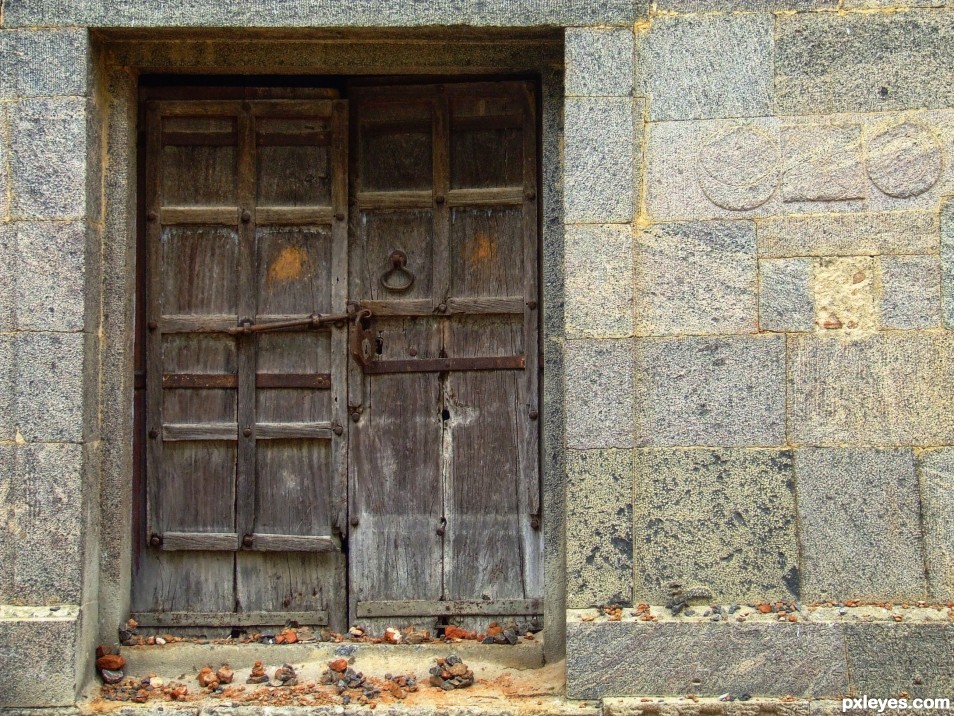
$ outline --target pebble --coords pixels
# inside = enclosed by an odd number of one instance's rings
[[[100,674],[104,682],[108,684],[116,684],[123,680],[124,676],[124,672],[120,670],[101,669]]]
[[[728,611],[729,614],[733,614],[739,610],[741,606],[737,604],[733,604],[729,606]]]
[[[690,608],[686,608],[684,612],[685,616],[695,616],[696,612]]]
[[[717,622],[721,621],[723,615],[719,614],[713,614],[710,621]]]
[[[358,651],[359,647],[353,644],[342,644],[333,651],[336,656],[349,657],[353,655]]]
[[[704,618],[705,617],[709,617],[711,615],[711,611],[710,609],[706,609],[703,613]]]

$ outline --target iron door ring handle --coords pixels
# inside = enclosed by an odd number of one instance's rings
[[[407,260],[407,256],[403,251],[397,250],[393,250],[389,257],[390,268],[381,275],[380,280],[381,285],[387,290],[392,292],[399,293],[406,292],[413,286],[416,277],[411,271],[406,268]]]

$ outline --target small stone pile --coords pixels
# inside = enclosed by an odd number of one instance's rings
[[[103,681],[107,684],[118,684],[124,677],[124,668],[126,664],[126,660],[119,653],[118,648],[107,645],[101,645],[96,648],[96,668]]]
[[[269,682],[269,677],[265,671],[263,663],[259,660],[256,660],[253,666],[249,677],[247,678],[246,683],[254,685],[257,684],[264,684]]]
[[[366,701],[380,696],[381,690],[365,678],[363,674],[350,667],[347,659],[342,657],[328,662],[328,667],[320,678],[319,683],[322,684],[335,686],[338,694],[342,699],[342,703],[348,705],[353,697],[347,691],[358,692]]]
[[[277,669],[274,674],[272,684],[274,686],[286,686],[290,687],[298,684],[297,674],[295,670],[291,665],[286,663]]]
[[[451,653],[449,657],[436,659],[436,665],[431,668],[429,681],[430,685],[447,691],[469,687],[474,684],[474,674],[457,655]]]
[[[223,664],[219,669],[213,670],[212,666],[208,665],[202,668],[197,675],[197,680],[202,687],[208,689],[213,692],[220,691],[222,686],[231,684],[234,678],[234,671],[230,668],[228,664]]]

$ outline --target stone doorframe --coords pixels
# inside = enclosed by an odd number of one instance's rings
[[[563,36],[548,29],[514,32],[454,30],[453,36],[432,31],[277,32],[93,32],[92,37],[95,116],[91,120],[90,174],[97,175],[102,161],[102,233],[100,274],[88,273],[86,281],[103,285],[99,400],[102,442],[98,597],[87,594],[86,603],[98,602],[97,641],[112,642],[128,614],[132,556],[130,535],[142,527],[133,524],[134,427],[132,415],[136,272],[137,199],[137,101],[139,78],[145,74],[232,75],[290,75],[324,77],[340,76],[399,75],[422,77],[535,75],[540,78],[542,101],[542,258],[544,371],[543,384],[543,482],[545,562],[545,646],[548,660],[562,659],[565,651],[564,440],[562,355],[564,335],[563,220]]]

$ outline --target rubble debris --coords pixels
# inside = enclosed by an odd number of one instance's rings
[[[671,612],[673,616],[677,615],[689,606],[690,599],[711,599],[712,595],[710,589],[703,587],[697,587],[689,589],[684,589],[682,584],[673,582],[669,586],[669,596],[665,605]]]
[[[98,645],[95,651],[96,657],[95,665],[98,673],[102,680],[107,684],[117,684],[123,680],[124,676],[124,668],[126,664],[126,660],[120,655],[117,647],[110,645]]]
[[[429,681],[430,685],[447,691],[469,687],[474,684],[474,674],[456,654],[451,654],[449,657],[436,659],[436,665],[432,667],[429,672],[430,676]]]
[[[268,683],[269,679],[265,671],[263,663],[259,660],[256,660],[249,676],[246,681],[247,684],[261,684]]]
[[[219,685],[216,675],[211,666],[207,665],[200,670],[197,676],[197,680],[202,687],[212,690],[216,689]]]
[[[346,704],[350,703],[352,698],[357,699],[359,703],[369,703],[381,694],[381,688],[362,674],[349,666],[347,660],[342,658],[328,662],[328,667],[321,676],[319,682],[321,684],[334,686],[338,694],[342,699],[342,703]],[[360,692],[355,694],[348,692]]]
[[[272,684],[276,686],[294,686],[298,684],[297,675],[296,671],[291,665],[286,663],[277,669],[274,674],[274,678]]]
[[[234,679],[234,671],[230,668],[228,664],[223,664],[216,672],[216,677],[220,684],[226,685],[232,683]]]
[[[299,640],[296,629],[292,628],[286,628],[280,632],[277,636],[274,637],[274,643],[279,644],[296,644]]]

